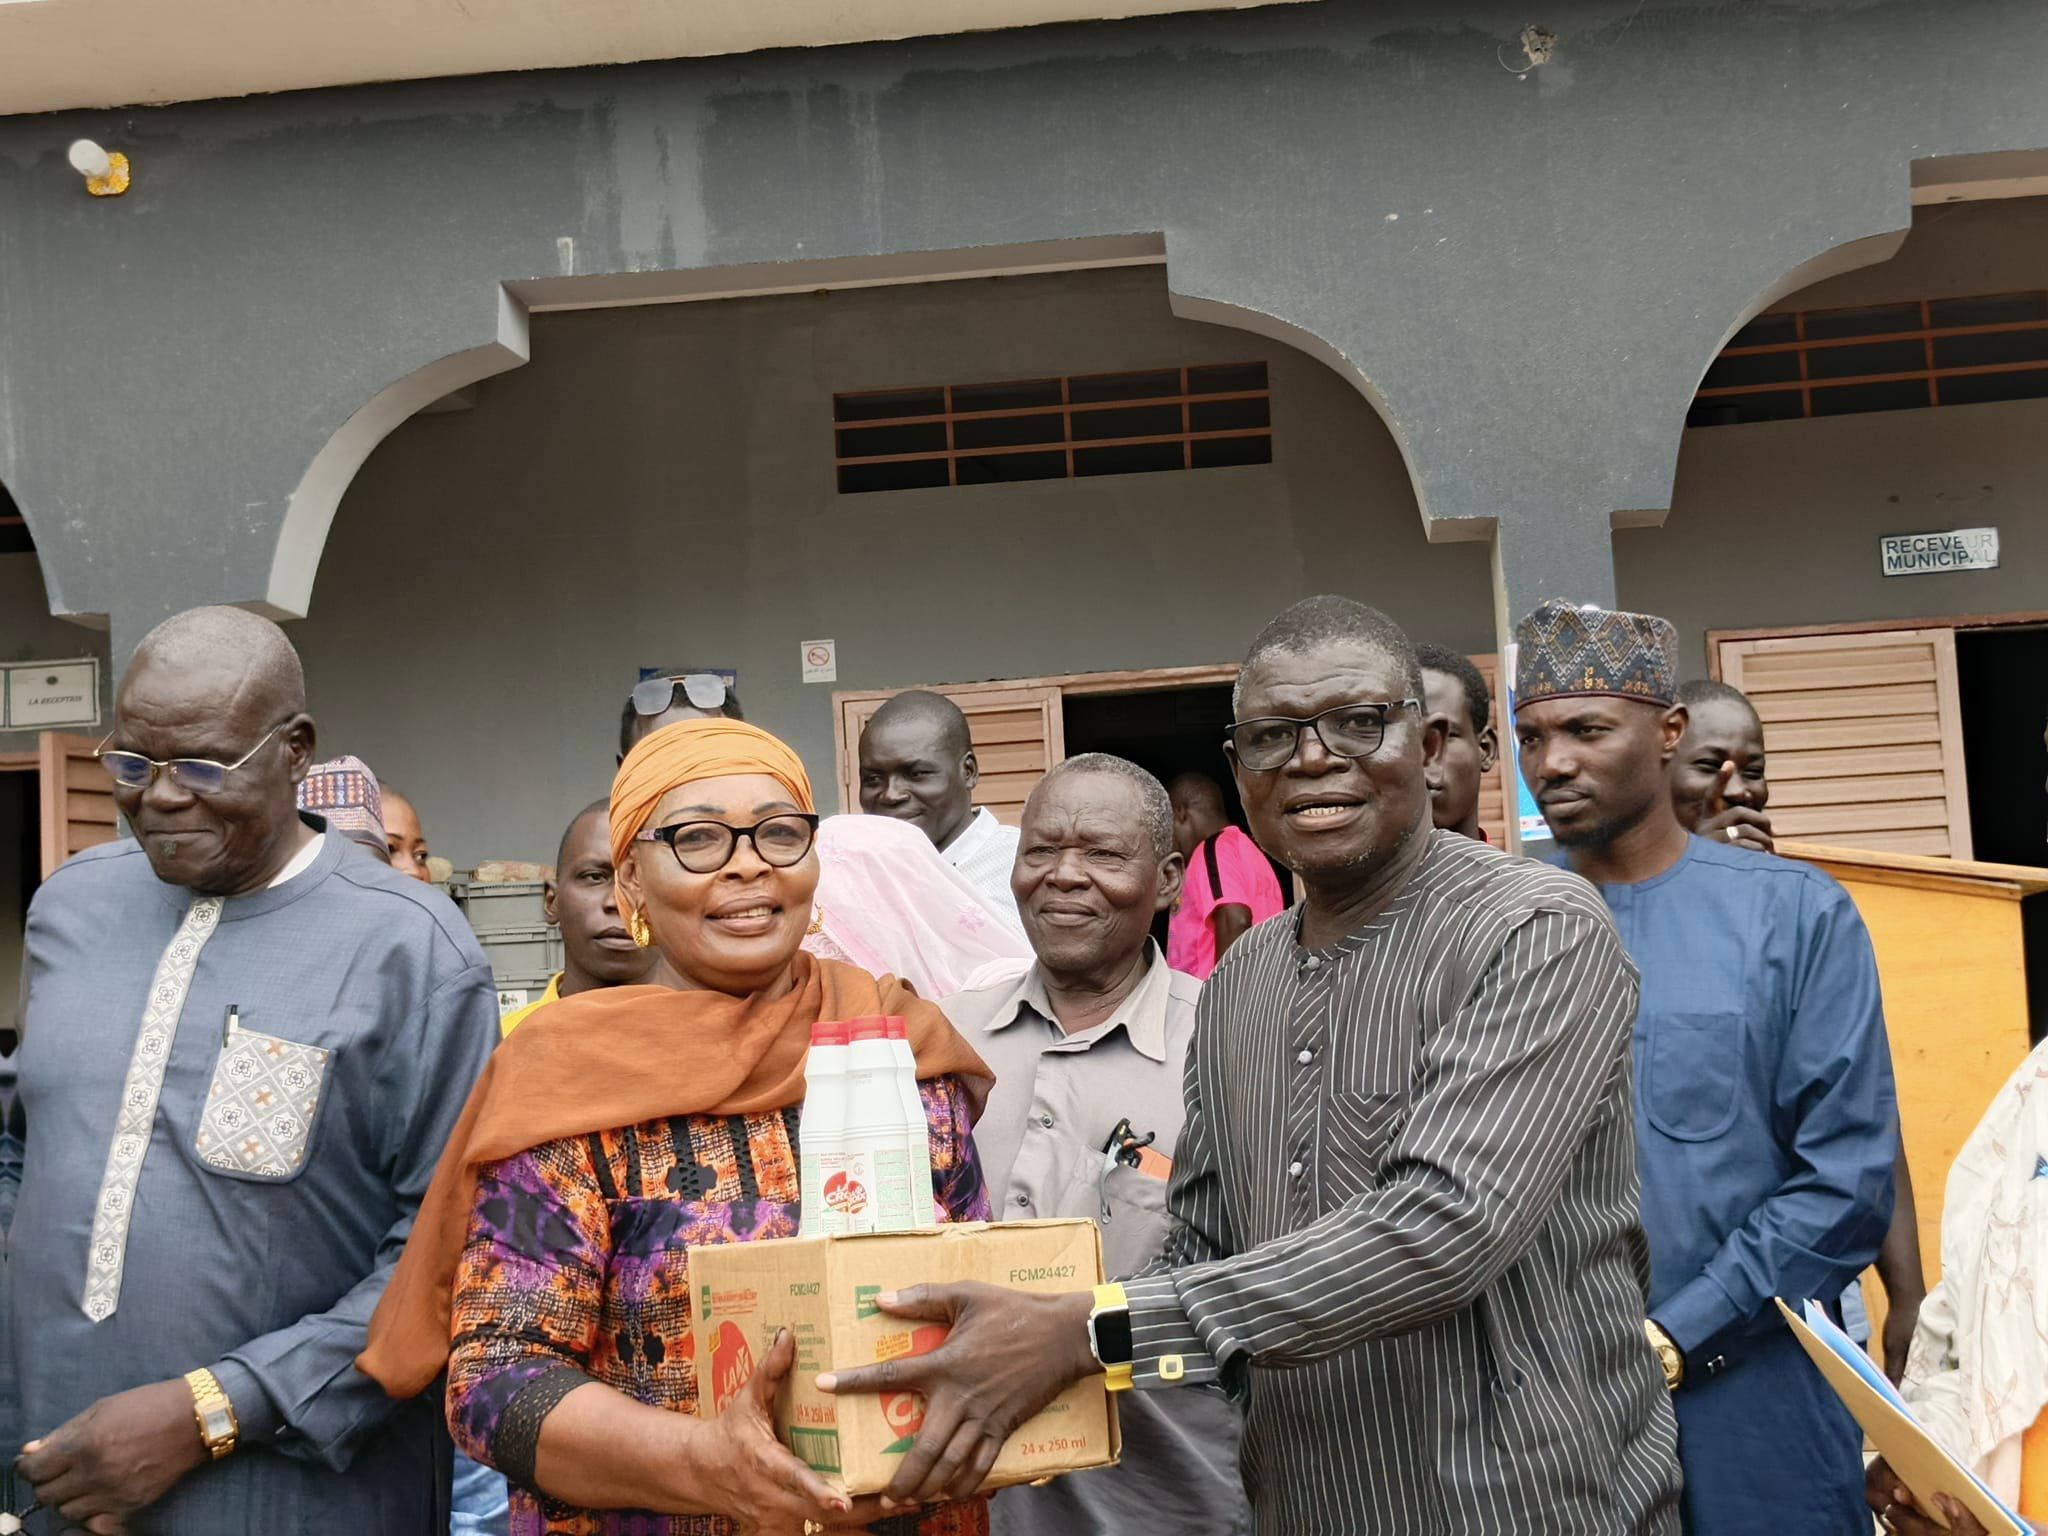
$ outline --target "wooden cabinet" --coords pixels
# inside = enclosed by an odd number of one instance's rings
[[[1914,1183],[1922,1257],[1930,1285],[1938,1277],[1940,1222],[1949,1168],[1989,1103],[2030,1048],[2026,953],[2022,928],[2022,901],[2048,901],[2048,870],[1781,841],[1779,853],[1817,865],[1843,884],[1863,917],[1875,950],[1898,1091],[1903,1140]]]

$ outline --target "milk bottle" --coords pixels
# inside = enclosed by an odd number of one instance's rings
[[[838,1020],[814,1023],[806,1063],[806,1089],[799,1120],[800,1231],[803,1236],[831,1235],[851,1230],[843,1204],[846,1107],[846,1076],[850,1038],[849,1025]],[[841,1191],[841,1204],[836,1207],[828,1193],[828,1184]]]
[[[912,1184],[897,1069],[884,1017],[869,1017],[852,1020],[845,1078],[843,1147],[841,1168],[829,1176],[824,1198],[829,1206],[835,1200],[834,1177],[841,1180],[837,1191],[851,1232],[900,1231],[914,1226]]]
[[[907,1037],[907,1024],[903,1018],[891,1016],[886,1020],[895,1067],[898,1090],[903,1102],[904,1130],[912,1193],[912,1226],[936,1225],[929,1128],[917,1082],[914,1056]]]

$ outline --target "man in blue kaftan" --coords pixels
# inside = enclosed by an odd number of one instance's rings
[[[1808,1536],[1868,1536],[1859,1431],[1783,1323],[1773,1300],[1834,1299],[1875,1257],[1891,1213],[1898,1116],[1871,941],[1849,897],[1830,877],[1807,865],[1687,834],[1672,812],[1667,770],[1687,717],[1675,702],[1674,635],[1664,619],[1548,603],[1519,626],[1515,725],[1523,772],[1571,868],[1599,887],[1642,982],[1632,1055],[1644,1225],[1651,1244],[1650,1334],[1674,1391],[1684,1478],[1683,1521],[1690,1536],[1785,1530]]]

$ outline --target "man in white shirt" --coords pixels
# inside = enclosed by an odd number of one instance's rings
[[[859,796],[862,812],[906,821],[918,827],[999,916],[1021,933],[1009,879],[1018,844],[1018,832],[971,802],[980,773],[965,716],[951,700],[928,691],[909,691],[886,700],[863,729],[859,744]]]

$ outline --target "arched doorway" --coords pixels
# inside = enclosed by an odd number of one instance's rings
[[[1233,663],[1260,623],[1301,594],[1335,588],[1384,605],[1424,637],[1483,654],[1494,648],[1486,546],[1429,542],[1401,450],[1368,399],[1322,361],[1285,342],[1179,316],[1160,254],[1057,270],[532,314],[529,362],[398,428],[364,463],[333,522],[307,619],[295,626],[329,747],[358,752],[422,803],[435,846],[463,865],[483,857],[549,857],[562,819],[605,788],[622,699],[641,668],[734,670],[750,715],[791,738],[832,803],[836,692],[1117,672],[1147,695],[1158,672]],[[837,677],[804,682],[802,642],[836,640]],[[1203,717],[1188,728],[1214,740],[1221,724]]]

